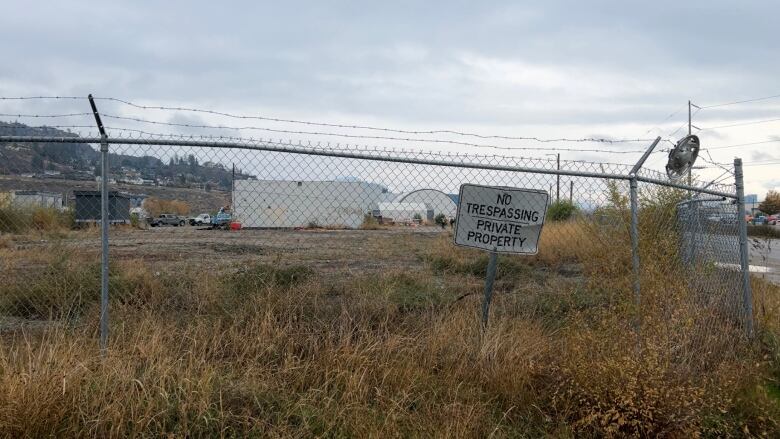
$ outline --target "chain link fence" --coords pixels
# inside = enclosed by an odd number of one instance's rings
[[[423,272],[438,276],[455,273],[472,275],[476,286],[484,270],[483,253],[454,247],[451,240],[461,183],[540,189],[552,194],[538,255],[505,257],[499,269],[505,280],[498,293],[523,295],[530,288],[559,288],[571,294],[586,289],[604,296],[587,306],[629,306],[642,335],[682,345],[710,346],[713,337],[725,346],[747,331],[751,320],[740,250],[740,218],[734,186],[686,187],[667,181],[666,176],[644,168],[634,175],[627,165],[528,159],[507,156],[451,155],[403,151],[321,147],[291,143],[149,137],[109,138],[107,188],[109,264],[108,293],[118,307],[144,300],[136,295],[141,283],[163,278],[160,288],[183,282],[197,295],[196,273],[214,273],[214,283],[263,265],[318,273],[326,289],[330,278],[388,272]],[[101,191],[95,180],[2,176],[3,201],[0,219],[3,284],[0,288],[0,320],[4,328],[55,321],[83,322],[97,314],[101,287]],[[101,143],[102,138],[35,137],[3,136],[0,141],[13,145],[46,145],[54,150],[70,143]],[[632,213],[631,181],[637,182],[637,206]],[[417,300],[431,300],[427,291],[419,291]]]

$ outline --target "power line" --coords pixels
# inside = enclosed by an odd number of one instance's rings
[[[710,127],[700,128],[699,131],[707,131],[733,127],[752,125],[759,124],[776,122],[780,121],[780,118],[772,118],[774,119],[769,119],[756,121],[737,123]]]
[[[683,106],[678,109],[667,116],[661,121],[652,126],[648,131],[644,133],[644,136],[648,134],[660,125],[664,123],[676,115],[686,107],[684,106]]]
[[[780,142],[780,139],[773,139],[769,140],[754,142],[744,143],[738,144],[709,147],[705,148],[707,150],[711,150],[724,149],[741,147],[746,146],[756,145],[770,143]]]
[[[710,105],[703,105],[698,108],[706,109],[720,107],[753,102],[767,100],[771,99],[780,98],[780,94],[776,94],[778,95],[774,95],[756,98],[737,101],[722,103]]]
[[[667,138],[672,136],[688,125],[688,121],[686,121],[675,130],[671,133],[666,136]],[[699,112],[702,109],[697,107],[696,111],[695,111],[691,114],[691,118]]]
[[[282,123],[286,123],[349,129],[359,129],[417,135],[427,135],[444,134],[473,137],[484,139],[515,140],[525,140],[543,143],[556,142],[573,142],[616,143],[649,142],[654,139],[614,139],[590,137],[580,138],[560,138],[548,139],[536,137],[492,135],[485,135],[474,133],[451,130],[427,130],[423,131],[405,130],[362,125],[316,122],[261,116],[251,116],[239,115],[211,110],[184,107],[150,106],[141,105],[128,101],[111,97],[95,97],[97,99],[115,102],[145,110],[181,111],[208,114],[237,119],[251,119]]]
[[[759,166],[776,165],[780,165],[780,161],[777,161],[773,162],[769,162],[755,163],[751,163],[745,164],[742,166]]]

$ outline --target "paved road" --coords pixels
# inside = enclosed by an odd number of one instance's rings
[[[737,236],[732,230],[725,233],[718,233],[715,229],[697,234],[695,242],[687,242],[697,254],[704,255],[705,260],[714,261],[724,267],[739,269],[739,249]],[[780,285],[780,239],[770,239],[754,237],[748,237],[748,246],[750,254],[749,260],[751,273],[765,278]],[[684,239],[691,240],[692,234],[683,234]],[[780,225],[776,226],[780,230]]]
[[[751,267],[767,267],[766,273],[760,274],[776,284],[780,284],[780,239],[769,239],[749,237],[750,259]]]

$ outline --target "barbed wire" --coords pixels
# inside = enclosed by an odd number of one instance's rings
[[[633,154],[645,152],[642,150],[630,150],[618,151],[599,149],[568,148],[552,147],[527,147],[492,145],[440,139],[427,139],[361,135],[325,132],[288,130],[254,126],[239,126],[217,125],[193,124],[155,121],[146,119],[101,113],[101,116],[105,118],[157,125],[181,128],[206,129],[220,129],[241,131],[246,130],[253,130],[287,134],[323,136],[373,140],[384,140],[410,142],[445,144],[478,148],[487,148],[499,150],[538,151],[566,151],[620,154]]]
[[[87,97],[79,96],[26,96],[8,97],[4,97],[0,96],[0,100],[35,100],[52,99],[75,100],[81,100],[79,99],[87,100]]]
[[[75,113],[53,114],[26,114],[4,113],[0,113],[0,117],[12,117],[35,118],[61,118],[66,117],[89,116],[94,115],[90,112],[83,112],[81,113]]]
[[[248,146],[263,144],[279,146],[293,147],[308,149],[315,152],[325,152],[334,151],[358,153],[365,153],[379,156],[430,157],[440,158],[452,160],[511,161],[518,164],[532,162],[539,164],[548,169],[554,169],[557,165],[555,159],[523,156],[512,156],[497,154],[486,155],[467,152],[430,151],[392,147],[369,146],[356,144],[347,144],[307,140],[251,138],[229,136],[195,135],[150,132],[136,129],[110,126],[104,126],[110,133],[109,139],[121,144],[122,139],[146,139],[151,146],[157,140],[165,140],[198,141],[231,144],[244,144]],[[612,168],[630,168],[632,164],[600,161],[596,162],[585,160],[564,160],[560,161],[562,169],[568,168],[573,169],[583,165],[606,165]],[[46,128],[83,128],[95,130],[95,126],[86,125],[57,125]],[[97,138],[97,133],[91,133],[91,137]],[[4,127],[0,127],[0,133],[2,133]]]
[[[93,130],[97,128],[94,124],[90,125],[51,125],[31,126],[19,124],[10,123],[6,126],[0,126],[0,131],[1,129],[12,130],[17,130],[22,128],[36,130],[40,130],[48,128],[52,128],[61,130],[64,129],[91,129]]]
[[[151,106],[142,105],[121,99],[110,97],[97,97],[93,99],[111,101],[145,110],[181,111],[208,114],[237,119],[251,119],[282,123],[286,123],[349,129],[359,129],[417,135],[427,135],[444,134],[473,137],[484,139],[517,140],[523,140],[534,141],[542,143],[561,142],[625,143],[640,142],[649,142],[654,139],[614,139],[593,137],[573,138],[543,138],[532,136],[520,136],[488,135],[444,129],[430,130],[406,130],[363,125],[317,122],[253,115],[255,116],[240,115],[212,110],[186,107]]]
[[[699,158],[706,163],[710,164],[725,171],[733,173],[727,166],[728,166],[728,164],[720,163],[715,161],[711,156],[708,151],[704,151],[709,158],[709,159],[705,158],[701,153],[699,156]]]
[[[470,152],[425,151],[417,149],[412,149],[336,143],[335,145],[328,142],[306,140],[278,139],[252,138],[227,136],[195,135],[150,132],[142,130],[109,126],[104,126],[109,132],[120,131],[119,137],[109,136],[119,139],[123,138],[122,132],[132,134],[127,138],[142,138],[147,137],[150,142],[154,142],[155,138],[181,140],[197,140],[210,142],[260,143],[276,145],[308,147],[316,150],[397,154],[409,154],[433,156],[452,158],[471,158],[537,161],[554,164],[556,163],[555,159],[549,159],[536,157],[514,156],[495,154],[489,155],[477,154]],[[631,164],[607,162],[595,162],[584,160],[560,160],[565,164],[603,164],[615,166],[631,166]]]

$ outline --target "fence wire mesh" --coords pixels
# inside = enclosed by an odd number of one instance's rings
[[[267,265],[316,272],[324,279],[396,271],[464,275],[470,288],[478,292],[487,259],[482,253],[455,247],[452,238],[459,186],[464,183],[537,189],[549,192],[551,201],[538,255],[501,257],[497,293],[516,299],[496,302],[496,314],[525,305],[527,312],[545,315],[552,312],[538,295],[567,295],[568,307],[616,307],[638,316],[645,339],[698,347],[730,343],[744,324],[736,208],[732,199],[717,199],[646,181],[665,182],[664,176],[651,170],[640,171],[639,238],[641,299],[636,309],[632,280],[628,165],[532,159],[512,157],[312,146],[292,142],[222,139],[229,147],[211,139],[207,146],[191,146],[181,138],[142,137],[143,142],[127,144],[117,137],[111,145],[109,185],[111,286],[112,303],[127,306],[150,300],[139,295],[145,281],[164,289],[172,283],[189,283],[197,272],[214,272],[213,283],[248,274],[258,287],[268,280],[252,271]],[[2,176],[2,189],[8,194],[0,219],[3,236],[3,279],[0,312],[12,324],[53,319],[76,321],[96,314],[99,295],[100,207],[98,156],[88,145],[79,164],[66,177],[53,172],[32,176]],[[63,143],[16,143],[17,147],[43,148],[52,155],[71,146]],[[48,193],[59,196],[54,207],[35,201],[25,206],[25,190],[43,197]],[[416,291],[414,299],[423,303],[441,300],[441,291]],[[187,306],[185,296],[162,297],[159,307]],[[602,292],[580,304],[582,290]],[[722,185],[708,188],[732,194],[734,186]],[[198,285],[192,282],[187,289],[197,296]],[[629,318],[618,323],[631,330]]]

